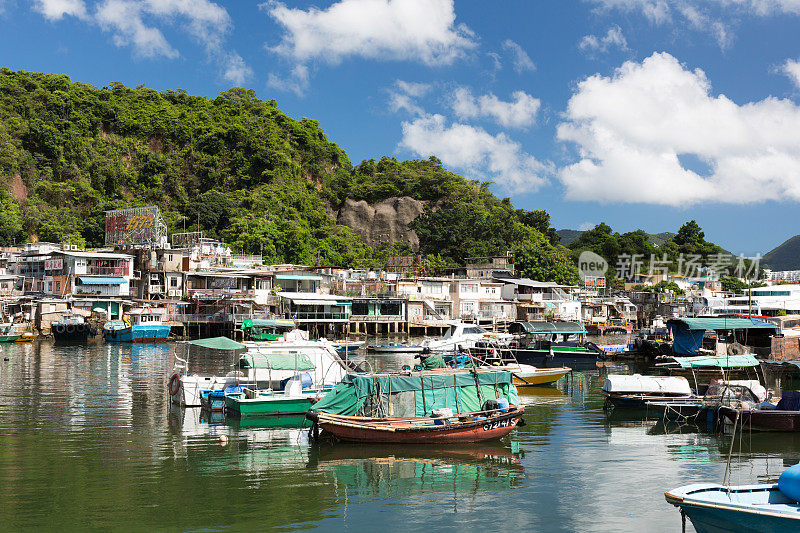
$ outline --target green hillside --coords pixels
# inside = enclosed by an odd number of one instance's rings
[[[568,246],[585,232],[581,230],[564,229],[556,230],[560,238],[560,243],[565,246]],[[659,247],[668,241],[672,240],[676,234],[671,232],[662,232],[655,234],[647,234],[649,240],[654,246]]]
[[[800,270],[800,234],[789,239],[766,254],[762,259],[763,265],[773,270]]]
[[[373,202],[395,196],[409,196],[427,203],[426,211],[412,224],[420,239],[420,249],[432,264],[453,265],[467,257],[515,251],[529,274],[564,282],[575,282],[577,273],[568,251],[559,245],[546,212],[515,209],[509,200],[494,197],[485,183],[468,180],[444,168],[438,159],[401,161],[386,157],[353,165],[344,150],[329,140],[317,122],[309,118],[295,120],[278,109],[276,101],[260,101],[253,90],[233,88],[212,99],[190,95],[180,89],[159,92],[145,87],[129,88],[118,82],[101,88],[73,82],[67,76],[0,69],[0,177],[0,210],[0,244],[33,240],[103,245],[104,210],[156,203],[161,208],[169,231],[202,229],[209,235],[226,240],[242,252],[262,252],[267,262],[320,263],[345,266],[380,266],[388,253],[408,253],[404,245],[387,242],[371,247],[346,226],[338,225],[325,206],[339,206],[348,198]]]

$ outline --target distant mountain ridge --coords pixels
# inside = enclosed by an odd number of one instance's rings
[[[567,246],[572,242],[580,237],[584,233],[582,230],[562,229],[557,231],[557,233],[561,239],[560,245]],[[649,239],[652,244],[659,247],[669,240],[673,238],[676,234],[672,232],[662,232],[655,234],[648,234]]]
[[[796,235],[775,248],[764,255],[762,259],[762,264],[774,270],[782,271],[783,270],[800,270],[800,235]]]

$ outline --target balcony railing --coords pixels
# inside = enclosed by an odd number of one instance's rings
[[[401,315],[354,315],[354,314],[349,317],[351,321],[366,322],[392,322],[403,321],[404,317]]]
[[[349,313],[337,313],[315,312],[299,312],[294,314],[286,313],[285,318],[298,320],[349,320]]]
[[[128,273],[128,269],[125,267],[111,267],[91,266],[87,266],[85,275],[120,277],[126,276]]]

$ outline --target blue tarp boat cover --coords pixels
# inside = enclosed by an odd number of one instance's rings
[[[781,400],[779,401],[777,406],[777,410],[796,411],[800,411],[800,391],[794,391],[784,390],[782,394]]]
[[[727,330],[761,329],[778,331],[774,324],[751,318],[683,318],[669,320],[667,325],[674,339],[673,348],[675,353],[687,355],[695,355],[702,344],[703,338],[706,330],[722,331]]]

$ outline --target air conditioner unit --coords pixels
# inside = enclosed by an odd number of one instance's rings
[[[168,296],[171,297],[180,297],[180,290],[169,290],[168,292]]]

